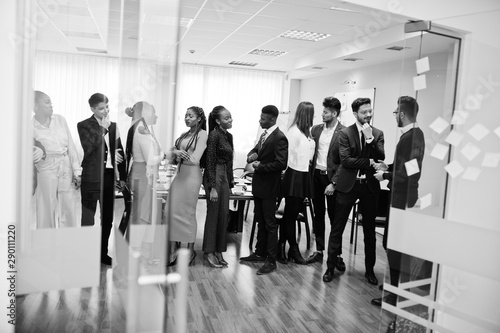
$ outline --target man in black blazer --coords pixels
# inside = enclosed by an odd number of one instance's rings
[[[365,250],[365,276],[370,284],[379,284],[373,270],[376,258],[375,220],[378,202],[378,196],[380,189],[379,181],[375,178],[373,165],[377,162],[385,159],[383,132],[369,125],[373,113],[370,98],[357,98],[351,105],[356,122],[340,132],[338,144],[338,156],[341,164],[333,178],[336,193],[336,204],[329,241],[327,265],[327,270],[323,276],[323,282],[332,282],[334,269],[337,263],[337,256],[341,253],[342,237],[350,212],[355,202],[359,199],[359,205],[363,218],[363,227]]]
[[[259,223],[255,253],[251,253],[250,256],[240,258],[240,261],[252,262],[266,262],[256,273],[260,275],[270,273],[276,269],[277,245],[278,240],[277,229],[277,224],[275,216],[277,198],[280,194],[281,180],[281,173],[287,167],[288,153],[288,141],[286,137],[276,124],[279,113],[278,109],[273,105],[267,105],[262,110],[259,123],[264,130],[256,145],[247,155],[247,162],[252,164],[254,171],[252,183],[252,193],[254,197],[255,211],[255,218]]]
[[[102,227],[101,242],[101,263],[111,266],[111,258],[107,255],[108,249],[108,241],[114,216],[114,199],[115,185],[118,181],[120,189],[124,184],[123,180],[126,176],[126,170],[124,160],[124,155],[119,133],[116,123],[109,121],[109,114],[108,99],[104,94],[96,93],[89,98],[90,109],[94,113],[91,117],[77,124],[78,131],[84,154],[82,165],[81,187],[82,207],[82,226],[94,225],[94,217],[98,200],[101,208],[101,223]]]
[[[322,116],[323,124],[313,126],[311,130],[311,135],[315,141],[315,150],[311,166],[313,178],[314,188],[313,206],[314,210],[313,228],[316,241],[316,250],[307,260],[308,263],[323,262],[323,252],[325,249],[325,212],[327,207],[330,223],[333,219],[335,204],[335,192],[331,180],[335,172],[337,167],[328,162],[335,143],[341,130],[345,128],[337,119],[340,113],[341,103],[336,97],[326,97],[323,102],[323,108]],[[341,271],[345,271],[345,265],[340,255],[338,256],[336,268]],[[325,197],[327,205],[325,207]]]
[[[378,181],[389,180],[388,187],[391,191],[390,201],[389,206],[402,210],[413,207],[418,199],[418,189],[425,149],[425,140],[423,132],[419,127],[416,119],[419,108],[417,101],[413,97],[407,96],[401,96],[397,102],[398,106],[393,113],[396,119],[397,124],[402,133],[395,150],[393,164],[387,165],[383,162],[375,165],[376,172],[375,177]],[[401,253],[387,248],[387,236],[389,232],[389,214],[388,212],[386,229],[384,234],[383,245],[387,252],[390,274],[390,283],[394,286],[398,286],[401,274],[405,275],[402,280],[408,280],[410,257]],[[383,298],[374,298],[371,303],[377,306],[382,306],[382,301],[395,305],[397,297],[395,294],[390,293]],[[406,162],[414,161],[418,167],[418,172],[408,174],[406,166]],[[426,265],[431,264],[427,261]]]

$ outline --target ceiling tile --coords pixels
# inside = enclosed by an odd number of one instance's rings
[[[212,31],[227,32],[227,34],[229,34],[237,28],[240,26],[238,24],[222,22],[215,22],[198,20],[198,19],[191,24],[191,29],[198,29]]]
[[[227,12],[223,13],[219,11],[207,9],[203,9],[200,13],[197,18],[198,20],[207,21],[217,22],[232,23],[241,24],[245,22],[253,16],[247,13],[231,12]]]
[[[287,30],[291,29],[305,21],[294,19],[284,19],[275,17],[259,15],[251,19],[248,24],[253,26],[268,27],[281,28]]]
[[[317,15],[324,10],[316,7],[299,6],[295,5],[290,5],[279,3],[272,3],[269,5],[259,13],[261,15],[278,17],[279,18],[287,18],[300,19],[304,20]],[[308,3],[304,1],[304,5]]]

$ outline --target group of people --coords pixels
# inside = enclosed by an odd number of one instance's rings
[[[407,175],[405,162],[415,160],[421,170],[425,144],[423,134],[416,121],[418,105],[413,97],[403,96],[398,99],[394,116],[403,133],[397,146],[393,165],[385,165],[384,136],[382,131],[370,125],[373,114],[370,98],[357,98],[351,105],[355,123],[347,128],[338,121],[341,105],[337,98],[328,97],[323,100],[322,124],[313,126],[314,108],[312,103],[304,101],[298,105],[292,124],[285,133],[277,127],[278,108],[270,104],[262,108],[259,123],[264,132],[247,155],[247,163],[253,168],[252,187],[255,208],[254,217],[259,225],[255,250],[249,256],[240,258],[240,262],[263,262],[256,274],[268,274],[277,268],[276,262],[283,264],[290,262],[305,265],[323,261],[327,249],[327,268],[322,280],[327,283],[334,279],[334,270],[345,271],[346,267],[342,257],[342,237],[351,209],[357,200],[363,217],[363,226],[365,258],[365,277],[370,284],[377,285],[378,281],[374,273],[375,257],[375,220],[381,181],[388,179],[392,195],[392,206],[401,209],[414,206],[417,200],[420,173]],[[158,165],[164,159],[177,166],[177,173],[171,185],[162,219],[170,222],[169,237],[172,255],[167,265],[176,265],[176,250],[184,245],[191,250],[191,264],[197,256],[194,247],[197,232],[196,209],[200,188],[203,183],[206,195],[207,209],[202,248],[205,259],[212,268],[221,268],[229,265],[222,255],[227,249],[227,230],[230,191],[234,183],[233,174],[234,147],[232,134],[228,131],[232,126],[231,112],[222,106],[215,106],[207,118],[201,107],[193,106],[187,109],[184,120],[188,130],[179,137],[172,148],[164,153],[152,129],[157,119],[155,108],[143,100],[125,111],[132,119],[124,150],[116,123],[109,121],[109,100],[104,94],[96,93],[89,98],[91,116],[77,125],[84,156],[81,165],[67,124],[63,117],[53,113],[50,97],[38,90],[35,94],[33,155],[36,173],[37,227],[74,226],[76,222],[70,188],[80,188],[82,209],[81,226],[93,225],[97,202],[101,208],[101,263],[111,265],[111,259],[108,255],[108,242],[114,215],[114,194],[116,189],[124,193],[125,211],[119,227],[122,232],[126,231],[130,218],[137,223],[151,223],[151,199],[147,200]],[[307,260],[302,257],[296,239],[296,219],[303,208],[305,199],[312,200],[314,212],[313,226],[316,239],[316,250]],[[388,250],[392,284],[398,284],[403,254]],[[285,203],[283,218],[278,222],[275,213],[282,199]],[[325,237],[325,212],[330,218],[331,230],[328,241]],[[386,230],[383,244],[386,249]],[[374,305],[382,304],[379,298]]]

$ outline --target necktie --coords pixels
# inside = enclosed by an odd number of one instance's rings
[[[259,148],[261,148],[262,147],[264,142],[265,142],[265,138],[267,133],[267,129],[266,131],[265,129],[261,136],[259,140]]]

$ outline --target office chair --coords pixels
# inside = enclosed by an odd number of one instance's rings
[[[391,192],[388,190],[380,190],[379,196],[376,216],[375,221],[375,228],[385,228],[386,224],[386,220],[389,202]],[[362,225],[363,218],[361,213],[359,211],[359,200],[357,200],[352,209],[351,228],[350,244],[353,244],[354,239],[354,254],[356,255],[358,228],[358,227]]]

